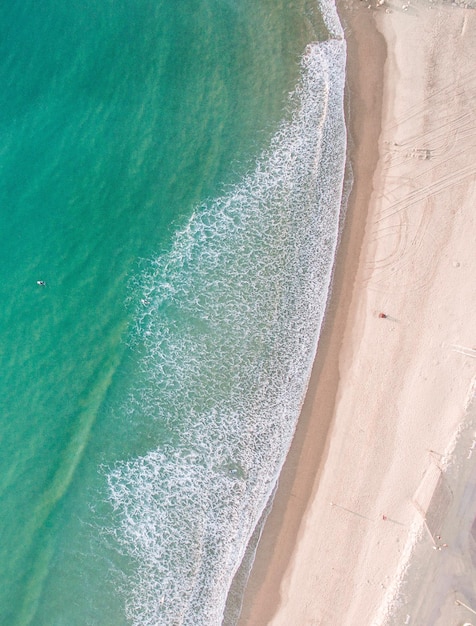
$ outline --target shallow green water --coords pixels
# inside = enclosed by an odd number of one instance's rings
[[[99,530],[107,525],[108,509],[97,496],[104,493],[102,466],[145,452],[158,435],[157,424],[137,423],[122,409],[138,356],[126,346],[133,313],[126,305],[130,279],[139,271],[139,260],[169,249],[174,234],[200,202],[236,182],[250,168],[276,128],[299,74],[299,59],[307,42],[313,40],[321,19],[313,2],[213,0],[59,1],[12,1],[0,6],[0,238],[0,423],[0,490],[2,517],[0,532],[0,623],[7,625],[118,625],[126,623],[117,581],[130,564],[113,549]]]

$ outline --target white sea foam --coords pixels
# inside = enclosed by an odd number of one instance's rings
[[[148,382],[131,393],[130,406],[158,424],[164,434],[164,443],[142,457],[118,463],[108,475],[110,499],[117,516],[117,526],[110,530],[120,547],[136,564],[135,576],[126,584],[126,615],[134,625],[168,625],[213,626],[221,623],[230,583],[242,559],[247,544],[274,487],[291,442],[314,357],[328,291],[336,244],[344,169],[346,139],[343,112],[345,41],[334,40],[309,46],[302,60],[302,79],[292,97],[294,113],[290,121],[283,123],[253,172],[225,196],[197,208],[186,227],[177,234],[170,252],[150,263],[141,277],[136,330],[144,349],[143,373]]]

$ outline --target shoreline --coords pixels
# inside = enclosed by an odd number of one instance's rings
[[[377,142],[380,130],[384,62],[386,55],[384,40],[371,21],[370,14],[363,12],[354,27],[354,32],[349,37],[346,31],[347,48],[346,81],[344,100],[345,114],[348,136],[348,162],[352,169],[353,182],[347,203],[345,220],[336,257],[331,291],[319,339],[318,347],[301,413],[291,447],[279,479],[271,510],[265,522],[253,565],[245,592],[238,626],[263,626],[269,622],[279,601],[279,584],[290,562],[302,519],[326,456],[339,379],[338,356],[352,296],[352,285],[356,276],[360,247],[364,237],[365,221],[358,214],[370,197],[372,186],[370,173],[376,167],[378,159]],[[365,65],[362,61],[372,45],[379,48],[380,55],[372,55],[372,63]],[[380,97],[372,97],[362,86],[371,83],[380,93]],[[366,36],[363,46],[358,36],[359,27]],[[344,31],[346,14],[339,12]],[[315,419],[315,406],[319,404],[319,420]],[[367,130],[363,134],[356,131],[360,124]],[[361,105],[354,111],[355,100]],[[279,543],[280,551],[275,550]]]
[[[435,63],[435,35],[447,26],[461,56],[470,49],[463,44],[475,11],[419,4],[411,7],[409,15],[395,5],[374,11],[355,1],[338,7],[347,39],[346,122],[352,142],[350,153],[354,179],[335,267],[332,291],[300,420],[260,542],[245,593],[239,626],[244,626],[373,623],[380,606],[392,604],[388,588],[399,594],[394,579],[414,522],[418,519],[412,499],[433,458],[428,449],[442,451],[463,418],[461,406],[475,367],[471,357],[457,360],[448,349],[449,341],[466,345],[476,331],[474,321],[466,325],[465,314],[476,304],[474,296],[463,283],[472,279],[471,252],[463,227],[470,217],[472,166],[457,149],[453,158],[463,160],[444,186],[445,153],[432,155],[428,140],[439,145],[456,133],[468,149],[474,146],[465,117],[475,86],[459,71],[455,87],[468,91],[467,101],[460,96],[458,114],[451,114],[450,90]],[[443,232],[425,218],[425,209],[442,212],[455,194],[463,204],[462,215],[442,216]],[[465,296],[458,307],[440,287],[450,290],[454,281],[460,281]],[[431,122],[431,114],[451,118],[445,136]],[[448,250],[459,259],[441,266],[440,250]],[[428,420],[440,407],[446,418],[435,424]],[[440,62],[449,67],[455,62],[450,49]],[[421,386],[421,391],[406,383],[408,371]],[[401,77],[409,63],[413,64],[411,76]],[[387,319],[377,320],[380,310],[390,311]],[[407,415],[410,406],[419,413],[415,420]],[[426,266],[428,257],[437,267]],[[373,449],[377,440],[383,449]],[[420,135],[421,145],[413,145]],[[385,413],[385,424],[378,419]]]

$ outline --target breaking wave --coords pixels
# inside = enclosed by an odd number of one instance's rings
[[[135,573],[125,585],[126,616],[135,625],[213,626],[221,623],[229,587],[254,529],[275,486],[291,442],[311,370],[327,298],[337,238],[344,171],[346,137],[343,115],[343,89],[345,66],[345,41],[340,39],[309,45],[302,60],[302,77],[292,97],[292,119],[282,123],[267,152],[261,156],[254,171],[222,197],[198,207],[183,230],[176,234],[171,251],[150,262],[138,280],[136,333],[141,350],[143,385],[131,391],[128,410],[157,425],[162,444],[142,457],[120,462],[108,472],[109,495],[118,524],[110,530],[120,550],[135,563]]]

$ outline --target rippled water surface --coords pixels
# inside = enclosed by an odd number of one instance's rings
[[[0,621],[6,624],[56,625],[187,624],[195,626],[220,624],[230,582],[277,478],[292,435],[315,350],[334,251],[343,172],[345,133],[342,116],[344,46],[330,6],[324,10],[312,2],[209,0],[200,3],[171,1],[15,2],[0,7],[1,78],[0,221],[2,268],[0,322],[0,490],[2,507]]]

